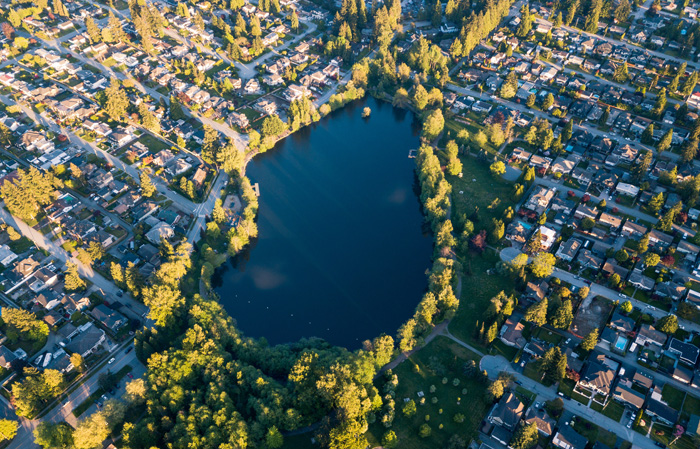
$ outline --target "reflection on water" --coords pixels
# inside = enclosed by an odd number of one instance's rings
[[[260,183],[259,237],[249,248],[217,272],[213,282],[223,304],[248,336],[263,337],[273,344],[293,341],[303,337],[322,337],[334,344],[357,348],[362,340],[375,337],[383,332],[391,334],[410,316],[427,286],[425,271],[430,265],[432,237],[424,232],[414,175],[414,160],[407,157],[409,149],[418,148],[418,124],[410,113],[370,99],[340,110],[313,126],[299,131],[267,153],[256,157],[246,170],[251,181]],[[365,104],[373,110],[370,117],[362,120],[361,113]]]

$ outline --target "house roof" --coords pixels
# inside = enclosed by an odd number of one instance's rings
[[[650,414],[655,415],[667,422],[674,423],[678,420],[679,412],[667,405],[659,401],[654,399],[650,399],[647,404],[646,411]]]
[[[646,388],[651,388],[653,385],[653,379],[650,377],[644,374],[639,371],[637,371],[634,375],[632,379],[633,381],[634,382]]]
[[[612,317],[610,324],[613,327],[624,332],[630,332],[634,328],[635,322],[632,318],[622,315],[619,313],[615,312]]]
[[[616,373],[608,367],[597,361],[590,361],[581,377],[581,380],[588,384],[605,393],[609,393],[613,381]]]
[[[529,424],[534,422],[537,426],[539,431],[547,435],[551,435],[556,424],[556,420],[550,417],[544,410],[531,407],[528,411],[523,421]]]
[[[514,429],[521,417],[524,411],[524,404],[511,392],[507,392],[501,399],[498,404],[494,409],[491,415],[492,418],[498,418],[507,428]]]
[[[588,440],[583,436],[579,434],[572,428],[568,424],[561,427],[557,433],[555,439],[559,441],[553,443],[560,447],[564,447],[567,449],[584,449],[588,442]]]
[[[679,354],[681,359],[693,365],[697,362],[698,356],[700,353],[700,349],[696,346],[692,344],[683,342],[674,338],[672,338],[669,345],[669,348],[671,351]]]
[[[643,405],[645,400],[645,396],[631,389],[624,385],[618,384],[614,392],[615,397],[621,399],[626,402],[633,405],[638,408],[641,408]]]

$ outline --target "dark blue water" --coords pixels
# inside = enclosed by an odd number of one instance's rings
[[[248,165],[247,174],[252,182],[260,184],[259,238],[245,253],[229,261],[213,280],[222,303],[247,336],[264,337],[272,344],[294,341],[302,337],[321,337],[334,344],[354,349],[364,340],[374,338],[383,332],[394,335],[398,327],[411,316],[427,286],[426,270],[431,266],[432,238],[425,231],[418,198],[415,191],[414,160],[408,158],[408,151],[419,147],[418,125],[412,114],[370,98],[335,112],[317,124],[293,134],[267,153],[258,156]],[[373,111],[367,120],[361,117],[364,105]]]

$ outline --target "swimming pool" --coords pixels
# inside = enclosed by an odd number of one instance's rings
[[[627,348],[628,338],[619,335],[614,345],[615,349],[616,349],[623,352]]]
[[[530,228],[531,230],[532,225],[528,223],[521,221],[520,222],[520,223],[523,227],[524,228],[529,230]]]

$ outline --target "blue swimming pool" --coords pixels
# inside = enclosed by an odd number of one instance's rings
[[[618,336],[618,337],[614,345],[615,349],[619,350],[620,351],[625,351],[626,348],[629,340],[626,337],[622,336]]]
[[[530,228],[531,230],[532,225],[528,223],[521,221],[520,222],[520,223],[523,227],[524,228],[529,230]]]

